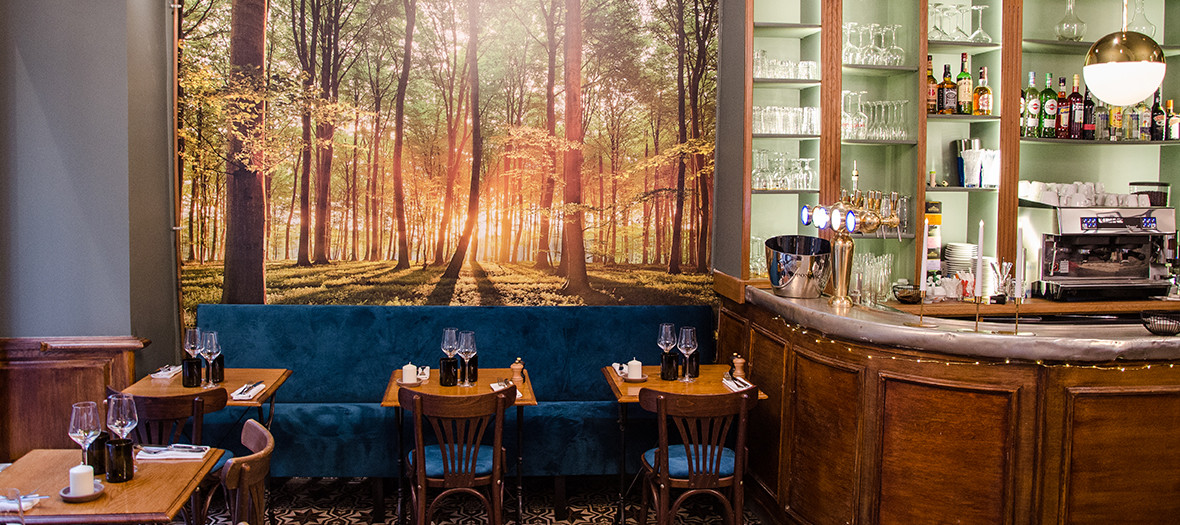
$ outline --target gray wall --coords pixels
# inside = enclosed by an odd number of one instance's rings
[[[169,142],[168,9],[162,0],[0,0],[0,338],[66,335],[134,335],[154,341],[139,359],[140,371],[174,360],[178,315],[170,204],[171,186]]]

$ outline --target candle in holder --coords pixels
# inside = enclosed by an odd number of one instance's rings
[[[94,491],[94,474],[93,467],[86,465],[78,465],[69,469],[70,489],[70,496],[77,497],[91,495]]]
[[[974,296],[978,299],[982,297],[983,264],[984,254],[983,250],[984,238],[984,221],[980,220],[978,229],[977,244],[977,257],[974,278]]]
[[[922,251],[919,262],[920,268],[919,278],[920,282],[920,291],[924,295],[927,291],[927,265],[929,245],[929,220],[927,217],[924,221],[924,226],[922,231],[921,242]]]
[[[643,375],[642,370],[642,362],[634,358],[627,363],[627,378],[630,379],[637,380],[642,379]]]
[[[1016,260],[1014,272],[1014,296],[1017,298],[1023,298],[1024,272],[1024,267],[1025,263],[1024,258],[1023,232],[1022,228],[1018,228],[1017,235],[1017,243]]]
[[[417,374],[417,367],[411,363],[403,366],[402,369],[402,376],[401,381],[404,383],[412,383],[418,381]]]

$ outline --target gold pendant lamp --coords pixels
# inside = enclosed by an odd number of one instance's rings
[[[1086,84],[1097,99],[1116,106],[1125,106],[1135,104],[1149,97],[1162,84],[1166,71],[1165,57],[1161,48],[1151,37],[1134,31],[1127,31],[1127,0],[1123,0],[1122,31],[1111,33],[1097,40],[1090,48],[1086,56],[1083,72]]]

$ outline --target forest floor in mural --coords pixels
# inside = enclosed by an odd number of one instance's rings
[[[564,278],[534,269],[530,264],[502,264],[486,262],[466,265],[457,279],[442,279],[443,267],[413,267],[401,270],[395,269],[396,262],[336,262],[326,266],[300,267],[289,261],[267,263],[267,302],[271,304],[414,305],[473,305],[496,306],[575,305],[711,304],[716,301],[712,286],[712,276],[707,274],[669,275],[665,266],[588,264],[588,274],[593,291],[585,295],[570,295],[562,291]],[[188,264],[182,270],[182,287],[186,318],[193,319],[197,303],[220,303],[223,267],[219,264]]]

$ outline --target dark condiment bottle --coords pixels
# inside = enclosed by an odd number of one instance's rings
[[[458,382],[460,370],[459,369],[459,360],[455,357],[444,357],[440,358],[440,363],[439,367],[440,371],[439,386],[456,386]]]
[[[215,384],[220,383],[224,381],[224,354],[222,354],[213,360],[210,366],[210,381]]]
[[[685,360],[685,368],[684,372],[687,377],[691,378],[695,378],[699,377],[699,353],[694,351],[694,352],[688,355]]]
[[[199,387],[201,383],[202,367],[202,360],[197,358],[183,358],[181,363],[182,371],[182,386],[190,388],[195,387]]]
[[[461,366],[460,376],[460,380],[464,382],[474,382],[478,380],[478,355],[474,355]]]
[[[669,349],[661,353],[660,368],[660,379],[667,381],[676,381],[679,377],[679,360],[676,353]]]
[[[106,456],[106,446],[111,436],[105,431],[99,433],[98,437],[87,447],[85,464],[92,466],[94,475],[100,475],[105,474]]]

